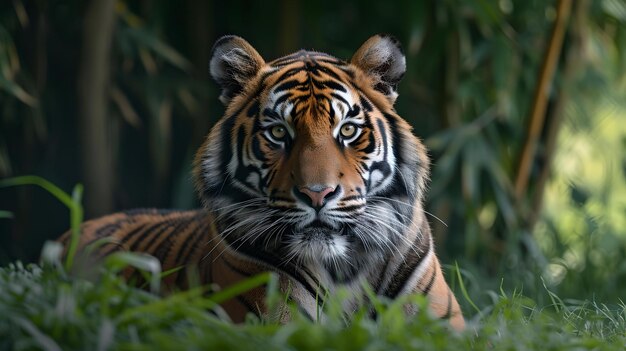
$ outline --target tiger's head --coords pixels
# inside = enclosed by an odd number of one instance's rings
[[[212,129],[196,157],[195,174],[197,187],[204,205],[213,213],[222,236],[232,247],[269,252],[287,262],[292,260],[301,264],[316,264],[325,268],[334,279],[347,280],[355,276],[363,267],[384,260],[407,244],[407,231],[418,231],[423,195],[429,164],[423,145],[412,133],[409,124],[397,115],[393,106],[397,96],[396,88],[406,69],[405,58],[397,41],[389,36],[377,35],[366,41],[347,62],[320,52],[300,51],[267,63],[249,43],[237,36],[224,36],[215,44],[209,72],[222,88],[220,99],[226,106],[225,114]]]

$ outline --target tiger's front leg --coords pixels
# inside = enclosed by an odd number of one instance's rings
[[[413,287],[413,293],[422,294],[428,298],[430,310],[436,317],[449,320],[450,324],[455,330],[460,331],[465,330],[465,322],[459,305],[453,293],[446,282],[444,278],[440,263],[434,254],[431,258],[431,263],[421,277]],[[409,313],[416,313],[414,307],[408,306]]]

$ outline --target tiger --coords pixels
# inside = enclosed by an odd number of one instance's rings
[[[391,301],[410,294],[421,294],[427,297],[429,312],[447,321],[452,328],[461,331],[466,325],[459,304],[444,278],[424,209],[424,199],[430,165],[425,146],[413,133],[410,125],[394,109],[398,85],[406,70],[406,60],[399,41],[389,35],[376,35],[365,41],[348,62],[321,52],[304,50],[267,62],[244,38],[231,35],[220,38],[214,45],[209,65],[210,74],[222,90],[219,99],[225,106],[224,116],[212,127],[194,160],[193,179],[203,208],[189,211],[141,209],[118,213],[85,222],[82,226],[79,246],[84,248],[105,238],[107,243],[97,247],[95,255],[101,258],[118,251],[142,252],[157,257],[164,269],[174,272],[163,278],[164,285],[180,289],[189,288],[188,274],[175,268],[184,267],[196,271],[201,283],[225,288],[265,271],[277,275],[278,287],[303,314],[314,320],[323,319],[324,301],[342,288],[353,296],[344,306],[349,315],[364,306],[368,292]],[[234,322],[243,322],[249,313],[262,317],[268,314],[265,287],[257,287],[221,304],[223,309]],[[409,316],[418,313],[416,305],[406,303],[405,311]],[[288,310],[280,315],[283,322],[292,318]],[[71,234],[67,233],[60,240],[67,245]]]

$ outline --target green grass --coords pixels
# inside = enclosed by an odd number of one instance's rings
[[[431,350],[448,349],[545,350],[595,349],[600,350],[623,350],[626,345],[626,305],[610,307],[591,302],[568,304],[555,297],[553,306],[541,308],[530,299],[518,294],[500,294],[493,304],[471,317],[466,332],[456,333],[449,330],[444,321],[433,319],[426,312],[410,319],[405,318],[400,301],[394,302],[377,301],[378,319],[373,320],[360,313],[349,323],[331,307],[328,321],[322,324],[312,322],[298,315],[286,325],[251,318],[244,325],[235,325],[219,317],[220,313],[211,313],[217,302],[231,297],[252,286],[270,282],[267,275],[254,278],[235,289],[212,295],[204,294],[200,288],[163,297],[129,286],[110,268],[103,266],[97,280],[85,280],[68,275],[62,265],[53,263],[24,266],[18,262],[0,270],[0,349],[91,350],[126,349],[132,350],[179,349],[203,349],[226,350],[238,349],[307,350],[338,349],[396,350],[415,349]],[[424,298],[414,297],[416,303],[425,306]]]
[[[155,350],[207,349],[212,350],[325,350],[442,350],[490,349],[499,350],[622,350],[626,347],[626,305],[622,303],[610,306],[594,301],[564,300],[544,285],[541,295],[535,291],[532,299],[516,291],[507,294],[501,283],[500,291],[481,291],[481,301],[474,301],[481,288],[475,280],[469,290],[464,283],[465,277],[457,265],[449,276],[460,292],[457,296],[466,308],[467,330],[461,333],[451,331],[445,321],[431,318],[427,312],[406,319],[402,306],[406,301],[373,301],[379,317],[375,320],[369,318],[367,311],[359,311],[352,320],[346,321],[340,310],[342,293],[330,300],[325,308],[329,318],[322,324],[313,322],[302,316],[294,308],[292,321],[284,325],[251,317],[242,325],[233,325],[220,309],[218,304],[256,286],[267,285],[270,292],[267,305],[272,305],[280,297],[276,292],[276,280],[272,274],[263,274],[218,292],[208,293],[207,287],[199,287],[162,297],[158,295],[160,278],[169,272],[162,272],[157,261],[149,256],[126,253],[112,255],[100,266],[95,268],[98,274],[87,279],[70,274],[76,252],[70,250],[63,263],[61,259],[62,248],[57,244],[49,243],[43,248],[41,264],[25,266],[19,262],[0,268],[0,350]],[[70,211],[73,239],[78,239],[82,208],[80,204],[80,185],[74,189],[74,196],[70,196],[43,179],[34,176],[0,180],[0,187],[29,184],[41,186],[66,204]],[[149,291],[136,288],[126,283],[117,273],[129,264],[144,272]],[[420,295],[406,298],[425,309],[426,301]],[[537,300],[548,301],[547,306],[538,305]]]

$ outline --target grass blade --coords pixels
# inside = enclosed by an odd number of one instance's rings
[[[52,195],[66,206],[70,211],[71,237],[65,264],[65,268],[69,271],[72,266],[78,245],[80,233],[80,228],[83,218],[83,210],[81,203],[83,188],[82,184],[77,184],[74,188],[71,196],[55,185],[43,178],[36,176],[29,175],[3,179],[0,182],[0,188],[27,185],[33,185],[41,187]]]
[[[469,304],[475,309],[477,313],[480,313],[481,311],[473,301],[470,297],[468,293],[461,275],[460,269],[458,265],[458,262],[455,262],[455,269],[457,277],[459,281],[459,286],[464,297]]]

